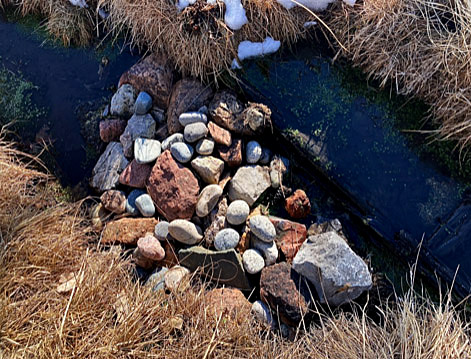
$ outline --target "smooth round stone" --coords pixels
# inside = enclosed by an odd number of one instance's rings
[[[274,226],[271,222],[267,216],[257,215],[250,218],[249,221],[250,230],[256,237],[265,242],[271,242],[275,239],[276,235],[276,230]]]
[[[165,258],[165,251],[161,245],[158,239],[148,232],[144,237],[140,238],[137,243],[137,246],[140,252],[143,256],[152,260],[159,261]]]
[[[218,184],[208,185],[208,186],[204,187],[199,196],[198,201],[196,207],[196,213],[198,217],[204,217],[208,215],[214,208],[223,192],[222,188]]]
[[[179,123],[184,127],[188,126],[187,125],[199,122],[206,124],[208,122],[206,114],[198,112],[186,112],[188,113],[184,113],[179,116]]]
[[[254,164],[258,162],[261,157],[262,153],[262,148],[258,142],[256,141],[251,141],[247,143],[246,148],[246,159],[247,163],[252,164]]]
[[[191,272],[186,268],[181,266],[174,266],[169,270],[165,273],[164,278],[166,288],[167,288],[171,291],[175,291],[179,286],[185,276]]]
[[[192,157],[194,152],[193,147],[188,144],[182,142],[178,142],[173,144],[172,144],[170,148],[171,153],[176,160],[181,163],[186,163],[190,161]]]
[[[222,230],[217,233],[214,240],[214,244],[215,248],[219,251],[232,249],[236,247],[238,245],[240,238],[240,236],[238,232],[231,228],[227,228]]]
[[[272,155],[272,151],[270,149],[266,148],[262,148],[262,153],[260,158],[258,162],[259,164],[266,165],[270,163]]]
[[[250,207],[245,201],[241,200],[238,200],[231,202],[227,209],[226,218],[229,223],[233,225],[239,225],[245,222],[250,212]]]
[[[145,193],[136,198],[135,203],[136,206],[141,213],[144,217],[152,217],[155,213],[155,207],[153,202],[152,199],[149,194]]]
[[[269,307],[263,302],[259,300],[256,300],[252,305],[251,311],[256,319],[260,322],[270,326],[274,326],[275,324],[274,320]]]
[[[275,241],[269,242],[265,242],[256,238],[253,238],[252,241],[253,248],[257,249],[262,255],[263,256],[265,261],[265,265],[268,266],[276,263],[276,262],[278,258],[278,249],[276,244]]]
[[[208,128],[205,124],[201,122],[196,122],[198,123],[193,123],[186,126],[185,125],[184,132],[184,140],[190,143],[193,143],[206,136],[208,132]]]
[[[250,274],[255,274],[260,272],[264,268],[265,264],[264,258],[263,257],[259,251],[254,249],[249,249],[244,252],[242,259],[243,264],[246,271]]]
[[[161,143],[157,140],[142,138],[137,138],[134,143],[134,155],[137,163],[142,164],[150,163],[156,160],[160,156],[161,152]]]
[[[158,240],[164,241],[166,240],[169,233],[168,230],[169,222],[165,221],[161,221],[155,226],[154,230],[154,234]]]
[[[140,92],[137,98],[134,106],[134,110],[136,114],[141,115],[145,115],[152,107],[152,98],[148,93],[144,92]]]
[[[184,142],[184,135],[180,133],[176,133],[172,135],[163,140],[161,146],[162,151],[164,151],[170,149],[171,145],[178,142]]]
[[[191,245],[195,244],[202,240],[203,236],[202,233],[201,228],[197,226],[193,223],[187,220],[179,219],[171,221],[168,227],[169,234],[176,240],[184,244]]]
[[[200,139],[196,146],[196,152],[201,155],[211,155],[214,149],[215,144],[214,140],[210,139]]]
[[[138,189],[131,191],[126,200],[125,208],[126,206],[126,212],[134,216],[138,216],[140,212],[135,203],[136,199],[140,196],[146,193],[145,191]]]
[[[163,290],[165,287],[165,274],[167,273],[168,269],[169,268],[163,267],[159,268],[157,268],[149,277],[146,282],[146,286],[151,287],[153,292],[158,292],[159,290]]]

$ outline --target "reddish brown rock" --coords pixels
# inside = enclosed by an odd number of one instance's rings
[[[218,150],[221,158],[227,163],[229,167],[236,167],[242,164],[242,139],[232,139],[232,145],[228,147],[229,146],[219,146]]]
[[[105,209],[117,214],[125,213],[126,196],[122,191],[114,190],[108,190],[101,195],[100,199]]]
[[[107,223],[104,230],[103,230],[101,242],[103,244],[109,244],[118,243],[130,245],[136,245],[139,238],[143,237],[148,232],[153,233],[155,226],[158,222],[155,218],[123,218],[118,220]]]
[[[198,181],[191,171],[175,161],[168,149],[158,158],[152,170],[147,183],[147,189],[155,204],[157,209],[169,222],[175,219],[185,219],[190,220],[193,216],[198,198],[199,190]]]
[[[233,318],[239,313],[239,318],[249,313],[251,309],[251,305],[244,295],[239,289],[229,288],[219,288],[209,291],[205,296],[205,303],[213,315],[220,316],[228,316]]]
[[[119,177],[119,181],[121,184],[136,188],[143,188],[146,186],[146,182],[151,172],[152,168],[149,164],[140,164],[134,159],[124,170]]]
[[[210,115],[214,122],[223,127],[238,134],[246,133],[244,124],[240,117],[244,109],[244,104],[238,100],[236,95],[231,92],[225,91],[216,93],[208,108]]]
[[[159,261],[165,258],[165,251],[161,245],[158,239],[154,237],[152,233],[148,233],[143,237],[139,238],[138,243],[137,241],[137,246],[140,252],[143,256],[152,260]]]
[[[285,256],[287,262],[291,263],[302,244],[307,238],[307,230],[305,225],[280,218],[276,217],[270,217],[270,221],[272,222],[275,227],[277,235],[275,240],[278,246]]]
[[[208,126],[209,132],[212,137],[216,143],[221,144],[225,146],[230,146],[232,143],[232,137],[230,132],[214,123],[215,122],[209,121]]]
[[[201,107],[209,102],[213,94],[212,89],[193,79],[182,79],[176,83],[172,91],[172,94],[169,103],[167,115],[167,125],[169,133],[171,134],[182,131],[183,127],[178,120],[180,115],[185,112],[192,111],[196,111]]]
[[[271,307],[274,312],[278,314],[282,322],[291,326],[296,326],[307,313],[308,309],[308,305],[303,294],[299,292],[297,284],[299,280],[299,276],[293,271],[288,263],[283,262],[266,267],[262,271],[260,281],[260,293],[261,299]]]
[[[113,141],[119,140],[120,135],[123,133],[126,127],[126,121],[121,119],[108,119],[100,122],[99,127],[100,137],[102,141],[107,143]]]
[[[153,104],[163,109],[167,109],[172,88],[173,80],[173,73],[171,64],[166,56],[158,53],[153,53],[138,63],[133,66],[121,76],[119,83],[119,87],[123,84],[130,84],[139,92],[144,91],[153,97]]]
[[[140,267],[148,270],[151,269],[156,266],[156,262],[153,260],[147,257],[141,252],[139,248],[135,248],[135,249],[132,254],[132,260],[136,265]]]
[[[286,198],[285,203],[285,208],[291,217],[299,219],[306,218],[310,214],[311,208],[309,199],[306,194],[303,190],[297,189],[290,197]]]

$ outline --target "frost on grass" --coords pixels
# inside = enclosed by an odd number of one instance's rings
[[[281,44],[280,41],[275,40],[271,37],[267,37],[263,42],[259,42],[243,41],[239,44],[238,49],[238,59],[241,61],[245,59],[250,58],[262,56],[274,53],[279,49]],[[233,70],[242,68],[237,59],[234,59],[231,66]]]
[[[88,3],[87,5],[86,0],[69,0],[69,1],[72,5],[77,6],[81,8],[88,8]]]
[[[321,11],[326,10],[329,4],[334,2],[334,0],[277,0],[278,4],[279,3],[287,9],[290,9],[299,4],[300,4],[306,7],[311,10],[317,11]],[[352,6],[355,4],[356,0],[342,0],[348,5]]]
[[[241,3],[240,0],[224,0],[225,5],[226,7],[226,11],[224,16],[224,20],[226,24],[230,29],[235,30],[239,30],[243,25],[247,24],[248,20],[246,16],[246,12]]]

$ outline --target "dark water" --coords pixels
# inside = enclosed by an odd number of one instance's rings
[[[0,15],[0,68],[4,66],[14,72],[20,72],[25,79],[39,87],[38,91],[34,91],[33,98],[35,104],[46,109],[47,114],[39,119],[39,123],[31,124],[31,128],[36,131],[45,128],[54,145],[54,156],[57,162],[57,168],[60,172],[60,177],[64,184],[73,186],[82,180],[85,172],[90,172],[91,163],[87,161],[87,153],[82,135],[77,113],[78,105],[83,109],[92,108],[104,98],[108,98],[111,94],[110,87],[117,85],[120,75],[135,62],[136,58],[127,52],[121,53],[117,58],[118,50],[106,47],[98,51],[88,49],[72,48],[66,49],[55,46],[45,39],[41,34],[21,25],[6,22]],[[101,65],[103,56],[110,61],[106,67]]]
[[[277,56],[273,61],[262,59],[245,64],[243,78],[251,95],[269,104],[276,112],[274,117],[276,126],[286,137],[297,142],[297,146],[339,189],[349,199],[349,205],[362,220],[378,232],[394,248],[396,242],[407,243],[413,252],[423,237],[422,259],[436,269],[446,280],[451,280],[455,271],[459,266],[458,281],[462,295],[468,293],[471,286],[471,252],[469,222],[471,211],[467,204],[467,182],[458,178],[453,178],[453,174],[431,150],[423,144],[428,140],[424,135],[409,135],[403,131],[417,126],[426,109],[420,104],[407,104],[404,98],[390,99],[389,93],[369,87],[365,78],[357,75],[348,66],[333,64],[330,57],[308,45],[303,45],[292,53]]]

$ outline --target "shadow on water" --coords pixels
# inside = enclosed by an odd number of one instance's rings
[[[451,281],[458,266],[458,290],[466,296],[471,285],[471,269],[468,221],[471,211],[467,203],[467,189],[469,185],[464,177],[468,174],[469,166],[460,167],[457,156],[450,155],[453,144],[435,143],[427,147],[427,136],[402,131],[419,129],[427,109],[423,104],[416,102],[408,103],[405,99],[377,89],[376,85],[370,86],[365,77],[345,63],[333,63],[331,57],[315,45],[306,43],[297,45],[295,51],[278,55],[271,59],[264,59],[247,62],[241,75],[243,86],[250,96],[266,103],[275,111],[274,119],[276,128],[304,154],[329,181],[335,184],[359,219],[373,229],[393,247],[407,243],[412,260],[420,241],[424,237],[422,256],[425,267],[428,263],[431,276],[435,268],[444,279]]]
[[[97,122],[87,125],[96,126],[89,131],[81,126],[80,118],[86,117],[88,111],[96,110],[103,106],[112,94],[111,89],[117,85],[120,75],[138,59],[128,52],[119,53],[119,49],[105,46],[98,50],[91,48],[63,48],[46,39],[37,25],[32,27],[22,24],[9,22],[0,12],[0,68],[5,68],[15,73],[20,73],[23,78],[37,86],[37,90],[33,91],[32,99],[35,104],[45,110],[45,114],[28,124],[28,128],[19,136],[26,142],[33,141],[39,131],[40,138],[47,137],[53,144],[53,157],[56,161],[55,170],[64,185],[73,186],[83,180],[85,174],[89,174],[100,151],[99,142],[84,141],[82,134],[89,132],[98,133]]]

